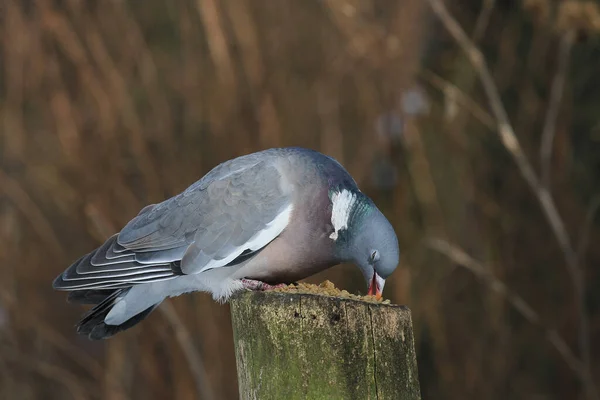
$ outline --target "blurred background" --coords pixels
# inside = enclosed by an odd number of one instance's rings
[[[0,399],[237,399],[237,386],[229,308],[200,293],[168,300],[143,323],[105,342],[92,342],[75,334],[74,325],[85,308],[66,304],[66,294],[51,290],[52,279],[82,254],[89,252],[118,230],[143,207],[179,193],[219,163],[239,155],[271,147],[296,145],[316,149],[338,158],[393,223],[403,251],[400,266],[386,286],[385,297],[412,309],[422,395],[428,399],[598,399],[600,376],[600,216],[600,12],[596,1],[510,0],[463,0],[444,4],[439,0],[316,0],[294,1],[248,0],[0,0]],[[366,291],[357,269],[340,265],[308,280],[315,283],[327,279],[355,293]]]

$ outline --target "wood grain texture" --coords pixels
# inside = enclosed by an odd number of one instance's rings
[[[401,306],[369,303],[355,300],[309,294],[269,292],[243,292],[231,299],[231,309],[240,395],[241,400],[292,399],[420,399],[420,393],[410,311],[407,307]]]

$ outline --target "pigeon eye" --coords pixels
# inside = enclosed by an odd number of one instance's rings
[[[372,263],[376,262],[380,259],[379,252],[377,250],[373,250],[371,253],[370,260]]]

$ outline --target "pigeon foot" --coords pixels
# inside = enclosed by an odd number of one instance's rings
[[[282,283],[281,284],[273,285],[257,280],[247,279],[242,279],[242,283],[244,288],[251,290],[258,291],[265,291],[272,290],[278,288],[284,287],[287,285]]]

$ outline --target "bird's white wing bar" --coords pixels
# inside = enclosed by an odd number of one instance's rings
[[[242,245],[235,248],[229,255],[222,259],[212,259],[197,272],[203,272],[207,270],[224,266],[228,264],[241,255],[245,250],[255,251],[261,249],[282,233],[289,223],[293,208],[292,204],[289,204],[263,229],[255,234],[252,238]],[[185,256],[181,264],[186,264]],[[182,269],[185,273],[189,273],[187,271]]]

